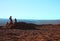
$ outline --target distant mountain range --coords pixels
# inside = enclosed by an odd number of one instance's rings
[[[38,25],[43,24],[60,24],[60,20],[29,20],[21,19],[17,19],[18,22],[24,22],[29,23],[33,23]],[[8,21],[9,23],[9,19],[0,19],[0,26],[3,25],[5,25]],[[14,20],[13,19],[13,21],[14,21]]]

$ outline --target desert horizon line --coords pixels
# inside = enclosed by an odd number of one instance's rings
[[[25,19],[19,18],[21,19],[17,18],[15,19],[20,20],[20,19],[23,20],[60,20],[60,19]],[[0,18],[1,19],[10,19],[8,18]],[[14,19],[16,18],[11,18]]]

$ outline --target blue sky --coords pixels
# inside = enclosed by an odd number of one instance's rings
[[[60,0],[0,0],[0,18],[9,18],[9,16],[12,16],[13,18],[22,19],[31,19],[44,20],[49,20],[60,19]]]

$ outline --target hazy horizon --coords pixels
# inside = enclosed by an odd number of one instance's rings
[[[60,19],[22,19],[16,18],[18,20],[60,20]],[[9,20],[9,16],[8,18],[0,18],[1,19],[5,19]],[[14,18],[12,18],[12,20],[16,19]]]
[[[31,20],[21,19],[17,19],[17,22],[23,22],[36,24],[38,25],[43,24],[60,24],[60,20]],[[9,19],[0,19],[0,25],[5,25],[8,21],[9,23]],[[14,23],[14,18],[13,21]]]

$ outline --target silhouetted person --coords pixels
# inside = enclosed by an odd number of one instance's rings
[[[9,28],[11,28],[13,24],[12,16],[11,15],[9,19],[10,21],[8,27]]]
[[[11,15],[9,19],[11,24],[12,22],[13,24],[12,17],[12,16]]]
[[[7,24],[7,28],[13,28],[26,30],[31,29],[36,29],[35,26],[35,24],[22,22],[17,22],[17,19],[15,17],[14,22],[13,24],[12,16],[9,17],[10,22],[9,23],[7,22],[6,26]]]

